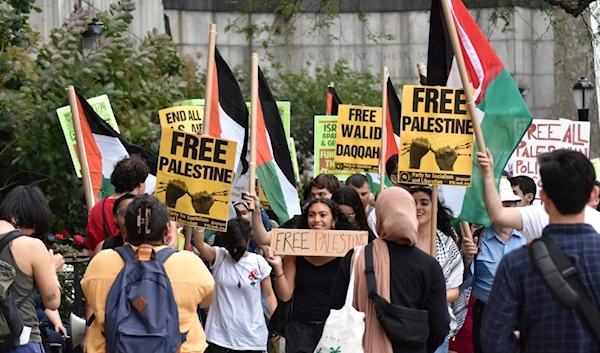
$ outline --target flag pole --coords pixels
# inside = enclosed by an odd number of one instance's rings
[[[216,33],[216,24],[212,23],[209,27],[209,40],[208,44],[207,67],[205,94],[204,114],[203,121],[203,135],[210,135],[210,121],[212,106],[212,98],[213,90],[215,59]]]
[[[450,0],[432,0],[435,1],[441,1],[445,19],[452,45],[459,71],[462,84],[466,98],[468,110],[471,116],[476,140],[479,151],[485,151],[486,148],[484,138],[482,133],[472,92],[468,74],[460,44],[454,19],[450,5]]]
[[[71,111],[76,141],[78,158],[80,163],[85,197],[86,199],[86,205],[89,213],[95,205],[95,196],[94,198],[89,168],[86,153],[82,131],[81,124],[77,102],[77,96],[73,85],[67,87],[68,98]]]
[[[251,59],[251,121],[250,152],[249,175],[249,193],[256,193],[256,150],[257,138],[258,102],[259,98],[258,85],[258,54],[253,52]],[[249,205],[253,211],[254,209],[254,205]]]
[[[388,100],[387,81],[388,83],[389,72],[387,67],[382,68],[382,113],[383,117],[382,122],[382,131],[380,155],[380,159],[379,174],[380,183],[379,194],[383,191],[385,187],[385,178],[386,172],[385,168],[387,149],[387,122]]]
[[[332,80],[329,84],[328,89],[329,87],[334,88],[334,83]]]
[[[418,64],[417,62],[417,67],[419,75],[419,79],[422,77],[420,76],[427,77],[427,68],[425,64],[421,62],[419,62]]]

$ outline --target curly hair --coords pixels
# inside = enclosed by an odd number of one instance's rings
[[[445,207],[445,206],[438,198],[437,219],[437,228],[445,234],[456,240],[452,226],[452,213],[449,208]],[[409,188],[410,195],[413,195],[418,192],[422,192],[427,194],[431,200],[432,194],[431,188],[423,186],[413,186]]]
[[[337,230],[358,230],[356,226],[350,222],[342,211],[336,203],[330,199],[324,198],[317,198],[308,203],[304,210],[298,223],[298,229],[309,229],[308,220],[308,214],[310,209],[314,204],[319,203],[325,204],[331,210],[332,216],[336,223],[335,228]]]
[[[132,191],[147,179],[149,172],[149,168],[144,160],[138,155],[132,155],[132,156],[124,158],[117,162],[111,175],[110,181],[115,188],[115,193],[120,194]]]

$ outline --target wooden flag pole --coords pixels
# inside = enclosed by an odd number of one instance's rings
[[[215,59],[216,33],[216,24],[212,23],[209,27],[209,40],[208,44],[207,67],[205,94],[204,116],[203,119],[203,135],[210,135],[210,121],[212,106],[212,98],[213,90]]]
[[[93,189],[90,174],[82,132],[78,106],[77,103],[77,96],[73,85],[67,87],[68,98],[71,111],[76,141],[78,157],[80,163],[85,197],[86,199],[86,205],[89,213],[95,205],[96,198],[93,194]]]
[[[380,183],[379,194],[383,191],[385,187],[385,178],[386,172],[385,168],[387,149],[387,121],[388,99],[387,83],[389,75],[388,67],[384,67],[382,71],[382,113],[383,117],[382,122],[382,133],[380,154],[380,158],[379,175]]]
[[[450,0],[439,0],[442,4],[444,15],[451,41],[454,53],[458,67],[462,84],[465,94],[467,103],[467,107],[473,121],[473,126],[479,151],[485,151],[486,148],[484,138],[481,129],[474,100],[470,82],[458,36],[456,26],[450,5]]]
[[[258,54],[253,52],[251,59],[251,127],[250,152],[249,175],[249,193],[256,193],[256,161],[257,137],[258,103],[259,98],[258,85]],[[249,205],[253,211],[255,205]]]
[[[431,226],[432,234],[430,246],[430,254],[432,257],[436,257],[436,248],[437,228],[437,224],[438,202],[438,189],[437,185],[432,185],[432,196],[431,194],[432,207]]]
[[[418,72],[420,76],[427,77],[427,69],[425,64],[421,62],[420,61],[417,65]],[[420,80],[420,77],[419,78]]]

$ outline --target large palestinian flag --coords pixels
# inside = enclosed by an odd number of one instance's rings
[[[384,164],[393,154],[398,154],[399,148],[400,126],[401,104],[392,82],[388,76],[387,87],[388,105],[387,110],[387,114],[385,118],[387,135],[386,142],[386,154]]]
[[[462,51],[472,87],[475,89],[474,100],[479,115],[473,118],[480,122],[486,146],[491,152],[495,161],[494,174],[498,185],[505,166],[532,122],[532,117],[515,82],[464,5],[461,0],[432,0],[429,43],[427,84],[462,87],[456,64],[452,62],[453,55],[443,20],[441,1],[448,1],[457,30]],[[454,216],[466,221],[486,226],[490,224],[483,198],[482,176],[476,164],[474,155],[472,185],[469,189],[465,187],[445,186],[440,188],[440,192],[446,204],[453,212]]]
[[[86,99],[77,92],[77,107],[80,119],[83,138],[90,175],[93,192],[97,200],[115,193],[113,185],[110,182],[110,177],[114,169],[115,164],[124,157],[137,154],[145,160],[150,169],[150,173],[146,181],[146,193],[151,194],[155,188],[157,165],[157,155],[147,150],[131,144],[102,119],[97,114],[89,104]]]
[[[258,77],[259,85],[259,94],[257,114],[257,126],[251,128],[256,130],[257,176],[272,209],[277,216],[280,224],[287,222],[292,217],[301,213],[299,197],[296,188],[293,167],[283,125],[275,99],[262,72],[259,67]]]
[[[212,87],[212,102],[210,116],[210,128],[209,135],[235,141],[237,145],[236,155],[238,156],[234,168],[237,178],[246,172],[248,168],[247,156],[248,140],[248,112],[242,92],[238,82],[227,64],[221,56],[218,50],[215,47],[215,56],[214,77]]]

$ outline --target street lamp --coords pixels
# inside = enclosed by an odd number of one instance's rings
[[[581,77],[575,84],[572,89],[572,93],[574,102],[578,112],[579,121],[588,121],[589,110],[591,99],[593,95],[594,87],[587,78]]]
[[[96,18],[94,18],[91,23],[88,24],[88,30],[82,34],[82,49],[91,49],[95,41],[100,37],[104,30],[104,24]]]

